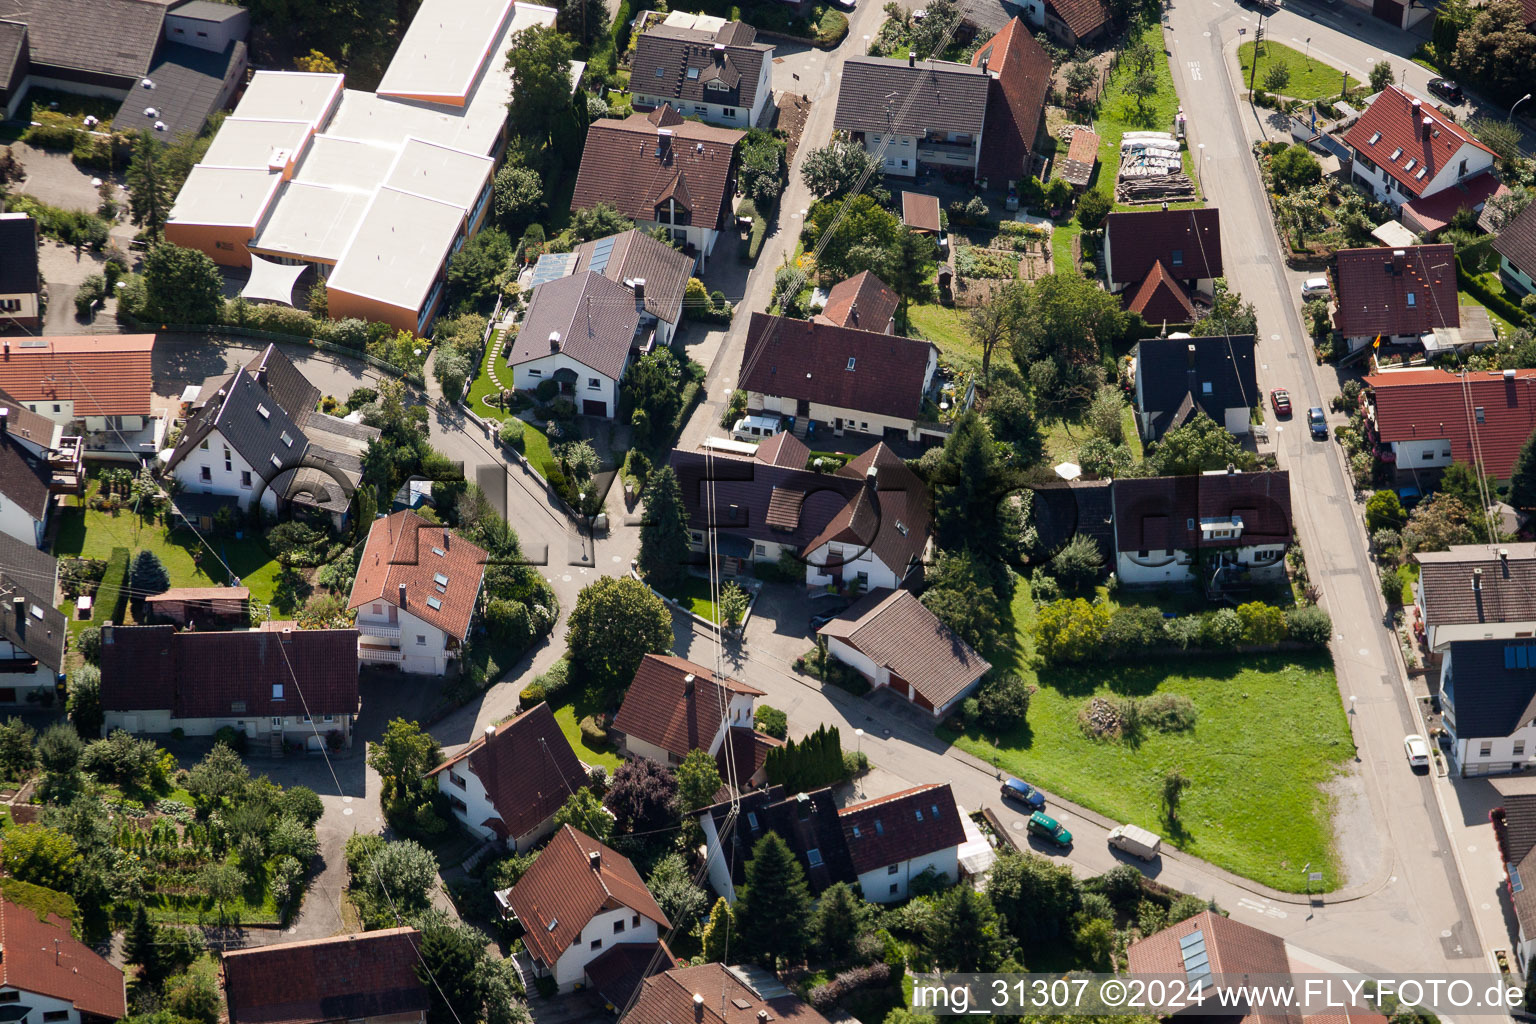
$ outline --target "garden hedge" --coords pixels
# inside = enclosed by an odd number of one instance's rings
[[[1470,294],[1489,309],[1513,325],[1519,327],[1527,325],[1528,317],[1521,307],[1510,301],[1504,296],[1493,291],[1479,278],[1469,274],[1465,271],[1460,254],[1456,259],[1458,286]]]
[[[93,605],[91,622],[98,625],[108,622],[116,623],[122,620],[127,597],[126,584],[130,553],[126,547],[116,547],[111,552],[101,584],[96,593]]]

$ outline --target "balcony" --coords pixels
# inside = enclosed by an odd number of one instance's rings
[[[360,640],[358,647],[358,657],[360,662],[379,664],[399,664],[403,662],[403,653],[399,648]]]
[[[48,452],[47,459],[51,473],[50,494],[70,493],[77,494],[83,491],[84,475],[82,466],[83,440],[80,436],[65,436],[60,439],[59,447]]]
[[[401,630],[398,625],[380,624],[360,620],[355,624],[361,636],[399,640],[401,636]]]

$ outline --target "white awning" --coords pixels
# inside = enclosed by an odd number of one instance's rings
[[[1056,474],[1063,479],[1069,481],[1079,478],[1082,474],[1082,470],[1079,465],[1068,462],[1065,462],[1054,467]]]
[[[242,297],[251,301],[269,301],[291,306],[294,286],[299,278],[308,268],[307,263],[293,266],[281,264],[252,253],[251,258],[252,264],[250,278],[242,292]]]

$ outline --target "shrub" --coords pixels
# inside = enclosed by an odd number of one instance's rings
[[[101,650],[101,631],[99,627],[93,625],[81,630],[76,639],[76,645],[83,658],[88,662],[94,664],[99,662]]]
[[[1365,514],[1367,531],[1372,533],[1382,529],[1400,530],[1406,522],[1406,515],[1396,493],[1385,489],[1374,492],[1367,501]]]
[[[1332,637],[1332,627],[1331,618],[1325,610],[1316,605],[1306,605],[1287,610],[1286,621],[1288,633],[1291,639],[1298,642],[1320,647],[1326,646]]]
[[[1242,621],[1235,610],[1227,607],[1200,615],[1200,631],[1199,638],[1202,646],[1212,650],[1232,650],[1244,641],[1245,633]]]
[[[1030,687],[1016,673],[1004,672],[993,677],[983,684],[978,694],[979,710],[987,725],[1001,731],[1011,730],[1022,724],[1026,719],[1031,693]]]
[[[1394,606],[1402,603],[1402,580],[1397,566],[1393,565],[1379,566],[1378,573],[1381,593],[1388,606]]]
[[[841,1000],[857,990],[889,984],[891,977],[891,969],[884,961],[878,961],[870,965],[854,968],[840,973],[831,980],[811,989],[809,996],[811,1004],[819,1011],[825,1012],[834,1009]]]
[[[754,723],[756,730],[777,739],[787,739],[787,717],[784,711],[767,705],[759,705],[754,714]]]
[[[534,389],[536,397],[542,402],[546,403],[555,397],[558,391],[558,384],[553,380],[547,379],[540,382]]]
[[[1238,607],[1237,614],[1242,623],[1246,642],[1255,645],[1272,645],[1280,642],[1286,638],[1286,624],[1283,610],[1275,606],[1256,601],[1246,603]]]
[[[1119,606],[1113,611],[1104,638],[1106,645],[1117,652],[1130,653],[1162,645],[1166,640],[1162,613],[1157,608],[1142,606]]]
[[[224,744],[237,753],[244,753],[247,737],[243,731],[238,731],[231,726],[222,726],[216,732],[214,736],[215,745]]]
[[[1185,731],[1193,728],[1197,718],[1197,712],[1193,702],[1187,695],[1169,693],[1156,693],[1140,701],[1139,712],[1141,721],[1154,730],[1161,732]]]
[[[589,747],[595,749],[601,749],[607,746],[609,742],[608,730],[599,723],[593,715],[587,715],[580,720],[579,727],[583,742]]]

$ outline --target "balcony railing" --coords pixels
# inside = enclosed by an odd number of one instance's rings
[[[398,648],[387,647],[367,644],[359,642],[358,657],[361,662],[372,663],[397,664],[403,662],[403,652]]]
[[[401,628],[397,625],[377,624],[359,620],[355,626],[363,637],[377,637],[398,640],[401,636]]]

